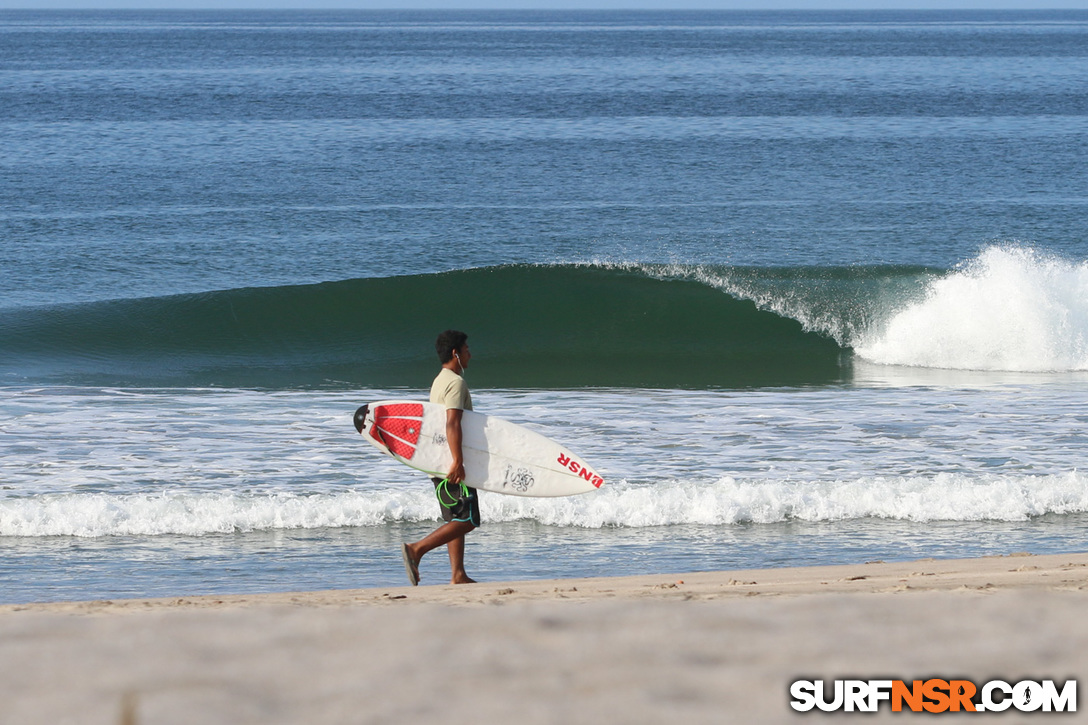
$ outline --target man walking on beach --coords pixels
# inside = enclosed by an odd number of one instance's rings
[[[418,565],[422,557],[428,552],[443,545],[447,546],[450,562],[452,584],[475,583],[465,572],[464,563],[465,535],[481,524],[477,491],[463,484],[465,476],[462,446],[462,419],[464,410],[472,410],[471,397],[463,375],[471,357],[465,332],[446,330],[437,337],[436,349],[442,367],[431,387],[430,402],[446,407],[446,436],[453,460],[446,479],[432,478],[445,523],[420,541],[402,544],[402,553],[407,574],[413,586],[418,585],[419,579]]]

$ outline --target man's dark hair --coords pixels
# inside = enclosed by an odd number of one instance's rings
[[[453,359],[453,353],[461,348],[467,341],[467,334],[463,332],[455,330],[446,330],[439,335],[436,341],[435,347],[440,361],[443,365],[449,362]]]

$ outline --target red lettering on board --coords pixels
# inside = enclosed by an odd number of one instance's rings
[[[596,474],[590,469],[581,465],[570,456],[561,452],[558,456],[557,461],[560,465],[565,467],[573,473],[579,476],[590,483],[599,489],[604,483],[603,478]]]

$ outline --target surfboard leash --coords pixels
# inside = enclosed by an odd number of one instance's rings
[[[459,484],[461,491],[459,497],[453,497],[449,490],[449,478],[444,478],[436,487],[436,492],[440,505],[445,508],[450,509],[457,505],[461,499],[468,497],[468,487],[463,481]],[[451,503],[446,503],[443,499],[443,494],[451,498]]]

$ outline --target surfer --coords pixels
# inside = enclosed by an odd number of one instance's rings
[[[436,342],[436,351],[442,366],[431,387],[430,402],[446,406],[446,439],[454,460],[445,479],[432,478],[442,514],[445,523],[418,542],[402,544],[402,553],[407,574],[413,586],[419,583],[418,565],[422,557],[428,552],[443,545],[447,546],[451,569],[451,584],[474,583],[464,569],[465,535],[481,524],[477,491],[463,484],[465,475],[462,445],[462,419],[464,410],[472,410],[471,397],[463,375],[471,358],[466,333],[454,330],[446,330],[439,335]]]

